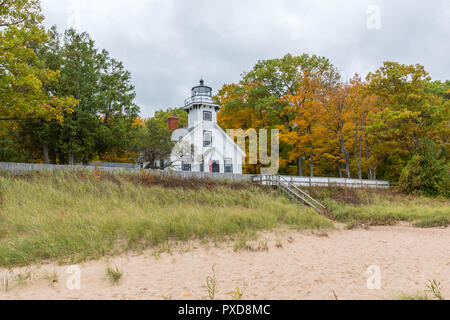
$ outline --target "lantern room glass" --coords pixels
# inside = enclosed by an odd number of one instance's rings
[[[193,88],[192,91],[192,97],[199,96],[205,96],[212,97],[212,88],[204,85],[204,81],[202,80],[200,80],[200,85]]]

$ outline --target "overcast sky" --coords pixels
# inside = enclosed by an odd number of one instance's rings
[[[74,26],[81,31],[87,31],[96,42],[98,47],[107,49],[114,58],[121,60],[132,74],[137,94],[137,102],[144,117],[151,116],[155,110],[182,106],[184,99],[189,96],[191,87],[197,84],[201,76],[216,91],[225,83],[237,82],[243,72],[249,71],[258,60],[282,57],[287,53],[295,54],[308,53],[327,57],[340,71],[344,79],[349,79],[355,72],[364,75],[375,70],[386,60],[410,64],[422,63],[434,79],[450,79],[450,0],[291,0],[82,0],[41,0],[47,27],[56,24],[61,31],[69,26]]]

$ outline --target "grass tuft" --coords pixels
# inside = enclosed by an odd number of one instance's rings
[[[48,272],[50,271],[45,271],[43,275],[43,278],[48,281],[51,287],[54,288],[56,284],[57,282],[58,284],[59,279],[58,275],[56,271]]]
[[[121,270],[116,266],[114,268],[110,266],[108,266],[106,270],[106,273],[107,277],[111,283],[111,284],[116,285],[118,285],[123,275],[123,271]]]
[[[212,268],[212,274],[206,277],[206,285],[208,293],[208,297],[203,297],[203,300],[215,300],[217,288],[217,281],[215,273],[215,265],[213,265]]]
[[[442,288],[441,289],[441,284],[439,281],[433,280],[428,280],[426,284],[427,288],[424,292],[422,292],[414,294],[401,294],[398,298],[398,300],[445,300],[441,292]]]

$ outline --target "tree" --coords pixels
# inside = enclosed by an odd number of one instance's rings
[[[325,87],[331,86],[338,82],[340,77],[336,69],[326,58],[313,55],[304,54],[300,56],[294,56],[287,54],[283,58],[259,61],[250,72],[244,74],[239,84],[225,85],[216,97],[222,106],[219,116],[219,124],[225,129],[267,129],[276,127],[282,130],[280,151],[281,157],[281,165],[286,166],[289,161],[297,161],[298,173],[302,176],[304,157],[312,155],[309,151],[300,153],[291,150],[296,145],[294,140],[288,142],[291,136],[288,131],[297,129],[292,127],[292,122],[296,116],[292,113],[286,112],[285,108],[291,103],[291,98],[297,95],[305,74],[319,85]],[[257,173],[254,166],[245,166],[245,172]],[[291,155],[296,152],[298,153],[298,159],[293,159]]]
[[[347,145],[347,139],[352,123],[350,120],[354,103],[354,96],[350,93],[352,93],[350,85],[343,84],[341,85],[337,85],[328,89],[323,96],[324,101],[321,105],[324,109],[321,119],[321,125],[330,131],[332,137],[337,140],[339,147],[340,154],[337,158],[334,154],[324,154],[330,158],[334,158],[337,163],[339,171],[341,171],[341,164],[343,163],[345,167],[345,174],[347,178],[351,178],[350,163],[350,156]]]
[[[243,82],[239,85],[234,84],[230,85],[224,85],[215,98],[222,107],[218,115],[218,123],[224,130],[231,129],[242,129],[246,131],[250,129],[264,129],[270,127],[271,121],[269,114],[263,105],[270,104],[269,101],[273,101],[273,104],[278,103],[276,97],[267,96],[263,88],[254,83],[245,83]],[[246,160],[243,166],[244,172],[251,174],[256,174],[260,172],[261,164],[250,163],[250,155],[249,150],[244,150],[246,153]]]
[[[284,99],[288,102],[283,110],[282,115],[291,120],[288,125],[282,124],[278,126],[281,132],[281,141],[290,147],[288,154],[288,161],[298,160],[298,165],[299,175],[303,175],[303,161],[304,157],[309,157],[310,172],[310,176],[314,177],[314,164],[316,152],[319,147],[316,138],[322,135],[319,125],[319,120],[323,115],[324,110],[321,105],[319,98],[323,93],[324,87],[307,72],[302,77],[302,81],[295,90],[296,94],[291,96],[285,96]]]
[[[363,91],[366,85],[357,74],[351,80],[348,86],[351,105],[351,120],[353,132],[353,150],[358,179],[363,179],[363,166],[365,166],[367,170],[367,175],[370,180],[374,177],[374,168],[369,167],[370,149],[369,141],[367,135],[367,126],[371,119],[369,116],[377,113],[376,104],[376,96],[372,95],[364,95]],[[363,156],[363,151],[365,151],[365,160]]]
[[[430,139],[426,139],[419,144],[416,152],[402,171],[400,178],[399,185],[400,189],[405,192],[435,196],[440,195],[448,197],[450,196],[450,167],[445,152],[439,149],[436,143]]]
[[[448,138],[449,128],[448,130],[449,106],[429,90],[430,78],[422,65],[404,65],[393,62],[385,62],[383,66],[374,73],[370,73],[367,78],[368,82],[366,93],[376,95],[378,112],[374,114],[368,129],[369,138],[372,144],[372,152],[370,161],[376,166],[383,166],[385,177],[391,180],[397,180],[402,170],[409,161],[422,140],[428,138],[445,144],[445,134]]]
[[[77,161],[82,161],[86,163],[95,158],[109,157],[113,154],[125,154],[125,148],[131,139],[132,125],[139,112],[139,108],[134,102],[135,95],[134,88],[131,83],[131,74],[125,70],[122,63],[110,57],[106,50],[100,51],[95,47],[95,43],[87,33],[78,33],[72,29],[66,31],[64,35],[60,35],[54,26],[50,31],[50,40],[40,47],[39,54],[50,69],[60,72],[60,81],[46,86],[45,90],[61,95],[69,95],[77,98],[77,103],[70,112],[62,112],[60,121],[51,120],[26,123],[21,125],[22,129],[18,133],[24,137],[23,141],[31,149],[41,148],[44,162],[56,163],[57,157],[60,164],[73,164]]]
[[[157,120],[159,125],[162,127],[167,127],[168,125],[168,118],[175,115],[179,120],[179,126],[182,127],[187,127],[188,123],[188,113],[183,109],[185,108],[169,108],[165,110],[160,110],[156,111],[154,116],[153,118]]]
[[[62,111],[70,112],[70,108],[75,104],[74,99],[61,97],[49,91],[45,90],[45,86],[57,82],[59,74],[57,70],[52,70],[48,68],[38,54],[38,47],[48,40],[48,35],[42,25],[43,18],[38,0],[3,0],[0,4],[0,120],[56,119],[61,120]]]
[[[170,155],[175,144],[172,140],[172,132],[168,129],[167,124],[161,125],[160,121],[154,117],[145,122],[145,126],[138,126],[133,139],[129,146],[129,150],[138,154],[137,163],[144,164],[146,165],[145,169],[164,169],[170,166],[172,163],[166,162],[161,166],[161,160],[166,160]]]

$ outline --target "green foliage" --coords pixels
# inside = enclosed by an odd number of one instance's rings
[[[46,90],[61,96],[72,96],[77,99],[77,103],[72,109],[61,113],[58,120],[41,120],[21,122],[13,133],[22,148],[30,150],[37,161],[56,163],[58,159],[60,164],[73,163],[82,161],[87,162],[104,154],[124,151],[132,137],[133,123],[138,115],[139,109],[134,102],[135,95],[134,88],[131,83],[131,74],[125,70],[122,63],[110,57],[107,51],[97,49],[94,42],[87,33],[77,33],[73,28],[60,35],[54,26],[49,33],[49,39],[39,47],[38,55],[48,68],[60,74],[59,81],[45,86]]]
[[[48,41],[48,35],[42,25],[43,18],[38,0],[4,0],[0,7],[0,119],[5,120],[46,119],[61,119],[61,114],[64,110],[68,110],[75,104],[75,100],[69,96],[61,96],[53,92],[46,90],[47,86],[57,83],[59,74],[58,70],[52,70],[46,66],[45,62],[38,53],[40,47]]]
[[[384,174],[385,179],[397,181],[402,170],[412,157],[417,146],[423,139],[431,139],[443,147],[449,146],[446,140],[450,132],[448,126],[448,120],[450,116],[450,105],[442,93],[442,88],[436,83],[432,84],[428,72],[420,65],[405,65],[393,62],[386,62],[375,72],[369,74],[367,78],[369,82],[365,91],[378,97],[378,112],[372,114],[372,119],[368,129],[372,148],[371,162],[380,167],[380,173]]]
[[[17,150],[15,142],[11,136],[6,135],[4,136],[0,136],[0,162],[26,162],[32,157],[26,150]]]
[[[178,108],[174,109],[170,108],[169,109],[156,111],[154,116],[148,119],[140,125],[137,125],[133,133],[132,139],[128,146],[128,150],[138,155],[135,162],[146,164],[146,168],[157,169],[164,169],[172,164],[167,161],[161,166],[160,160],[169,158],[175,145],[175,144],[172,140],[172,133],[168,128],[168,118],[175,115],[179,120],[179,127],[181,128],[188,125],[188,113],[182,108]]]
[[[436,143],[429,139],[425,139],[419,146],[416,152],[403,170],[400,177],[399,186],[401,190],[408,193],[421,194],[435,196],[439,196],[450,197],[450,166],[444,152],[438,149]]]
[[[156,111],[154,116],[153,119],[157,120],[159,125],[162,127],[166,127],[167,129],[168,123],[168,118],[174,115],[179,118],[179,124],[180,128],[183,127],[187,127],[188,123],[188,113],[182,108],[169,108],[165,110],[160,110]]]
[[[152,118],[147,120],[144,127],[137,127],[134,133],[133,139],[128,148],[131,151],[139,154],[137,161],[139,163],[146,164],[146,169],[162,169],[159,161],[169,157],[175,144],[172,140],[172,133],[168,128],[167,123],[163,126],[158,119]],[[169,166],[169,163],[164,164]]]

